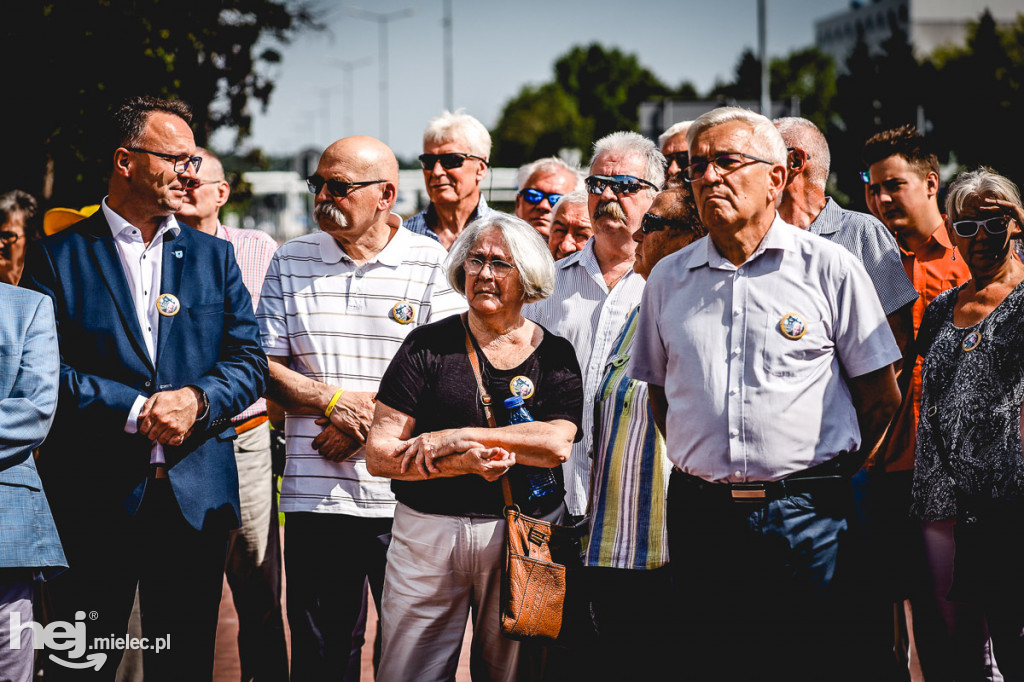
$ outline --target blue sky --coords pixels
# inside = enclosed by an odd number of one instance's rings
[[[730,80],[743,48],[757,46],[757,0],[589,0],[585,2],[526,0],[499,3],[488,0],[453,0],[454,102],[492,128],[505,102],[525,84],[539,84],[551,80],[554,60],[574,45],[595,42],[637,54],[642,63],[671,87],[689,79],[703,93],[717,80]],[[425,123],[444,108],[442,0],[321,0],[327,31],[305,34],[283,49],[284,62],[274,69],[277,85],[266,114],[256,112],[251,144],[278,155],[307,147],[323,148],[333,140],[351,134],[379,136],[378,24],[351,16],[344,6],[353,6],[384,13],[413,8],[413,15],[389,23],[389,143],[400,157],[417,156]],[[814,21],[844,10],[849,0],[767,0],[768,51],[771,58],[813,44]],[[369,62],[352,70],[352,103],[346,102],[341,61],[365,60]],[[226,138],[214,138],[213,145],[222,150]],[[352,127],[346,130],[345,120],[351,113]]]

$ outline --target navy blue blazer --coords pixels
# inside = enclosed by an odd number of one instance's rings
[[[67,565],[53,520],[36,469],[32,452],[43,440],[50,426],[56,406],[58,369],[57,344],[52,308],[49,300],[39,294],[0,283],[0,568],[40,568],[48,575]]]
[[[112,234],[102,210],[62,232],[31,245],[21,285],[49,295],[54,305],[60,352],[60,387],[57,412],[52,430],[40,450],[39,468],[54,514],[108,515],[134,514],[141,504],[150,470],[151,441],[139,434],[125,433],[125,423],[137,396],[194,385],[204,390],[209,398],[209,417],[194,426],[192,435],[179,447],[164,446],[173,493],[186,520],[199,530],[213,523],[238,526],[239,498],[230,419],[253,403],[265,390],[269,372],[249,297],[229,243],[184,226],[176,236],[171,230],[163,236],[161,292],[175,295],[181,304],[178,314],[159,318],[156,367],[150,360]]]

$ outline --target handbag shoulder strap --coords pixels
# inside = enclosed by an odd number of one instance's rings
[[[468,325],[468,314],[463,313],[461,317],[466,334],[465,341],[467,355],[479,389],[479,398],[489,425],[492,428],[496,426],[492,405],[492,400],[483,383],[479,360]],[[503,495],[506,507],[510,507],[514,505],[509,482],[507,476],[502,476],[501,481]]]

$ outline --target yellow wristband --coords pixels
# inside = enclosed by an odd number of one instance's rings
[[[339,399],[344,392],[344,389],[338,389],[335,393],[325,409],[324,415],[329,418],[333,411]]]

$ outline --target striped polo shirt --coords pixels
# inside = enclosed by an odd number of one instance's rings
[[[353,391],[377,391],[380,380],[396,351],[413,328],[466,310],[466,300],[448,284],[444,271],[445,249],[437,242],[400,227],[387,245],[377,256],[360,266],[355,264],[328,233],[318,232],[293,239],[278,249],[267,272],[257,315],[267,356],[288,358],[288,367],[317,381]],[[287,456],[280,500],[281,511],[339,513],[365,517],[392,517],[395,503],[388,479],[369,476],[362,448],[344,462],[336,463],[322,458],[310,444],[323,428],[315,424],[317,416],[288,414],[285,427]]]

